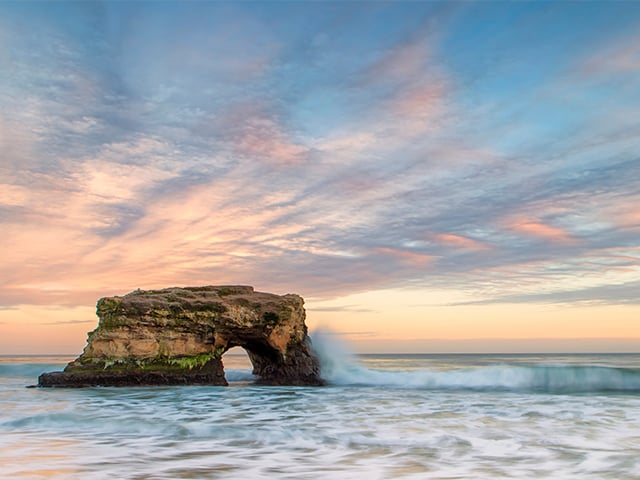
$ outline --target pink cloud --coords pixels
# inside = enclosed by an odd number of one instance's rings
[[[299,163],[303,158],[308,149],[304,146],[293,142],[289,140],[288,136],[281,126],[271,120],[263,118],[257,118],[249,121],[248,125],[245,129],[237,145],[238,150],[245,155],[253,157],[257,157],[268,162],[278,164],[285,165]]]
[[[438,80],[415,84],[401,91],[392,99],[390,107],[398,114],[404,117],[419,118],[430,117],[443,112],[443,100],[448,96],[448,89],[445,81]]]
[[[375,252],[381,254],[389,256],[397,259],[404,263],[407,263],[412,265],[425,266],[431,263],[435,258],[434,256],[397,248],[381,247],[375,249]]]
[[[621,205],[613,205],[604,212],[605,216],[607,220],[624,229],[630,229],[634,230],[640,228],[640,209],[634,205],[623,206]]]
[[[229,154],[243,157],[274,165],[292,165],[303,161],[310,147],[300,142],[296,141],[293,134],[280,122],[273,106],[266,102],[257,101],[255,102],[236,102],[228,105],[219,112],[204,118],[194,126],[193,131],[198,135],[205,137],[213,136],[220,144],[224,144]]]
[[[365,82],[385,86],[394,86],[393,90],[380,104],[382,118],[387,118],[379,127],[385,131],[394,130],[393,135],[404,139],[421,134],[433,129],[434,120],[445,113],[450,95],[450,83],[446,74],[432,52],[432,40],[424,34],[411,41],[399,45],[383,54],[365,73]],[[393,116],[391,122],[387,120],[390,112]]]
[[[563,243],[567,244],[576,243],[576,239],[570,235],[567,231],[561,228],[546,224],[538,221],[533,221],[525,219],[510,222],[508,225],[508,229],[527,236],[532,236],[558,243]]]
[[[629,212],[625,215],[624,214],[623,220],[627,225],[631,227],[636,228],[640,227],[640,210],[637,210]]]
[[[622,39],[616,43],[596,53],[587,59],[581,66],[579,72],[585,75],[591,75],[601,73],[609,74],[614,73],[631,73],[640,71],[640,37],[633,35]]]
[[[452,234],[446,234],[436,234],[434,237],[436,241],[443,244],[457,248],[469,250],[487,250],[489,247],[485,244],[469,238],[463,236]]]

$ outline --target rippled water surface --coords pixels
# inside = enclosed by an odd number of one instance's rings
[[[493,479],[497,478],[602,479],[640,479],[640,355],[519,356],[456,355],[373,355],[357,357],[323,349],[323,370],[332,385],[316,388],[255,386],[244,358],[224,357],[231,387],[92,388],[88,389],[27,389],[42,371],[60,369],[69,358],[0,358],[0,479],[279,479]]]

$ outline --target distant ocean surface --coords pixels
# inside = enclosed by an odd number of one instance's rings
[[[132,479],[440,479],[640,479],[640,355],[352,355],[323,341],[319,346],[325,375],[332,383],[326,387],[267,387],[253,385],[247,357],[224,356],[230,387],[167,387],[64,389],[27,389],[41,372],[61,369],[71,357],[0,357],[0,479]]]

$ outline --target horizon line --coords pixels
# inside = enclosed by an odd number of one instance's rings
[[[622,351],[618,352],[596,351],[569,351],[547,352],[542,351],[524,352],[495,351],[481,352],[406,352],[389,351],[385,352],[370,352],[352,353],[356,356],[383,355],[408,355],[406,356],[425,355],[441,356],[448,355],[521,355],[525,356],[536,355],[631,355],[640,355],[640,351]],[[0,354],[0,358],[29,357],[37,358],[54,357],[77,357],[81,354],[55,353],[44,354],[22,353],[14,354]],[[231,356],[244,356],[241,354],[233,354],[232,352]],[[226,352],[223,356],[227,355]]]

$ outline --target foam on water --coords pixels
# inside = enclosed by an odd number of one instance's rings
[[[602,375],[632,370],[640,366],[640,356],[604,357],[509,358],[484,356],[353,356],[346,345],[322,345],[322,335],[313,335],[314,344],[323,358],[323,370],[333,381],[328,387],[268,387],[252,384],[252,374],[234,358],[224,359],[231,387],[167,387],[55,389],[27,389],[41,371],[61,368],[65,362],[57,361],[35,367],[32,360],[11,363],[10,368],[0,360],[0,439],[0,479],[108,480],[245,479],[416,479],[468,479],[637,480],[640,464],[640,396],[633,390],[602,388]],[[574,394],[582,380],[592,386],[600,382],[600,390]],[[559,379],[572,385],[571,394],[548,387]],[[546,385],[542,391],[534,391],[537,384]],[[615,380],[629,386],[627,378]],[[575,381],[566,380],[575,371]]]

